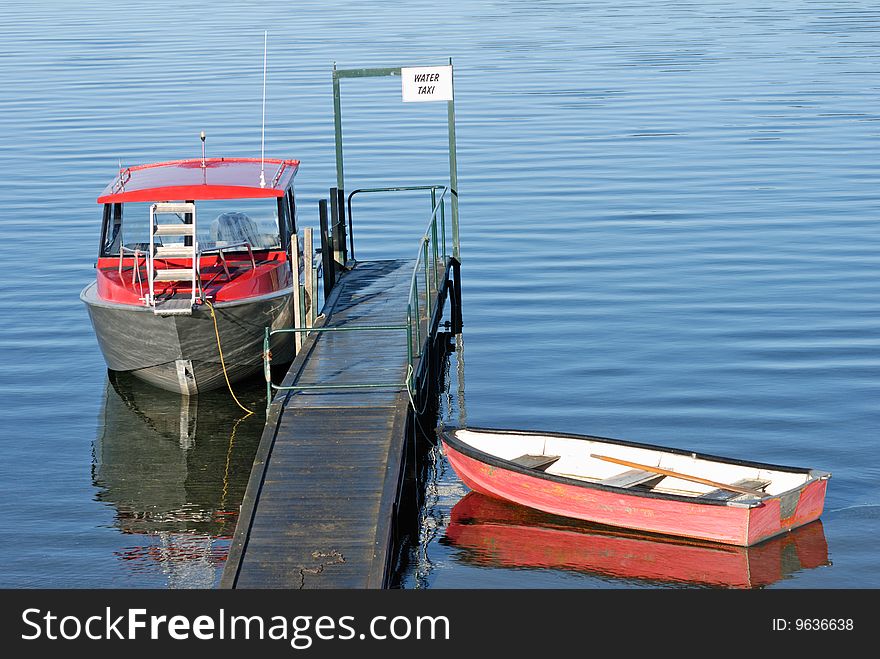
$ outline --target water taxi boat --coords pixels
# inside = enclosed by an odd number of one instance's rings
[[[158,387],[188,395],[211,390],[253,374],[262,368],[264,329],[293,326],[294,276],[291,269],[292,249],[299,249],[296,233],[296,212],[293,182],[299,163],[295,160],[204,157],[123,168],[97,199],[104,211],[95,280],[80,293],[88,309],[100,348],[110,371],[128,372]],[[273,336],[273,364],[289,362],[295,354],[290,333]]]
[[[749,547],[818,519],[823,510],[827,481],[832,474],[817,470],[744,461],[622,440],[571,434],[473,428],[441,430],[440,437],[448,461],[461,480],[477,492],[556,515],[625,528]]]

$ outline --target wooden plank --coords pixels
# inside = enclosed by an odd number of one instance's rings
[[[727,501],[737,499],[742,496],[755,496],[753,495],[740,493],[736,491],[718,488],[702,495],[698,498],[722,501]],[[769,480],[750,479],[746,478],[733,483],[738,487],[757,491],[761,490],[771,483]],[[763,496],[763,492],[758,492],[759,496]]]
[[[653,480],[657,480],[664,477],[664,475],[640,469],[632,469],[599,481],[599,484],[616,487],[627,488],[646,483]]]
[[[560,459],[560,456],[534,455],[530,455],[526,454],[513,459],[510,461],[516,464],[524,467],[537,470],[542,471]]]

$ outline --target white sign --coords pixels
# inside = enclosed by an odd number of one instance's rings
[[[419,67],[401,67],[402,91],[402,102],[452,101],[453,97],[453,82],[452,65],[445,66]]]

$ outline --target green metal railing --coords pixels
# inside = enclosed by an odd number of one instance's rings
[[[352,202],[355,195],[366,193],[403,192],[431,190],[431,201],[432,217],[437,204],[436,194],[437,190],[447,190],[446,186],[440,185],[421,185],[419,186],[405,186],[356,189],[349,194],[347,198],[348,226],[350,258],[355,259],[355,253],[353,231],[353,221]],[[445,248],[445,203],[441,208],[441,220],[443,224],[444,246]],[[454,222],[453,233],[457,243],[457,226]]]
[[[419,242],[419,247],[411,278],[406,310],[406,323],[397,325],[381,325],[306,327],[296,327],[277,329],[265,328],[263,356],[265,378],[267,385],[267,414],[273,395],[273,391],[294,390],[298,391],[319,390],[364,389],[398,389],[406,387],[410,396],[414,397],[415,360],[422,356],[422,318],[425,322],[425,337],[429,331],[434,309],[432,298],[436,300],[452,259],[458,260],[459,250],[458,225],[454,220],[449,227],[446,221],[446,198],[455,199],[457,195],[456,191],[446,186],[430,185],[363,189],[353,191],[348,198],[349,226],[351,231],[351,217],[352,197],[360,193],[369,193],[430,190],[432,209],[428,227]],[[401,331],[406,332],[407,374],[403,382],[377,382],[334,384],[300,384],[285,386],[272,383],[270,366],[271,358],[271,337],[276,334],[291,333],[332,332],[343,332],[348,331]],[[452,254],[448,249],[448,242],[452,243]],[[302,298],[302,291],[298,291],[298,297]],[[424,306],[420,300],[424,293]]]

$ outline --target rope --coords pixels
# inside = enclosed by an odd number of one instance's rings
[[[227,371],[224,360],[214,306],[206,298],[205,303],[209,307],[214,327],[222,369],[227,385],[229,391],[237,405],[248,414],[245,418],[255,413],[253,411],[247,408],[239,401],[234,392],[228,377]]]
[[[248,418],[252,414],[248,414],[236,420],[236,421],[231,432],[227,451],[223,481],[223,486],[220,505],[219,507],[221,510],[224,508],[228,492],[229,482],[229,476],[231,457],[233,452],[236,432],[239,425],[244,419]]]
[[[406,387],[413,410],[416,414],[417,417],[422,415],[426,411],[428,403],[428,399],[425,395],[424,403],[420,411],[416,404],[413,395],[413,391],[410,386],[411,378],[414,373],[411,363],[407,368]],[[423,392],[416,391],[417,396]],[[423,390],[425,387],[423,384]]]

